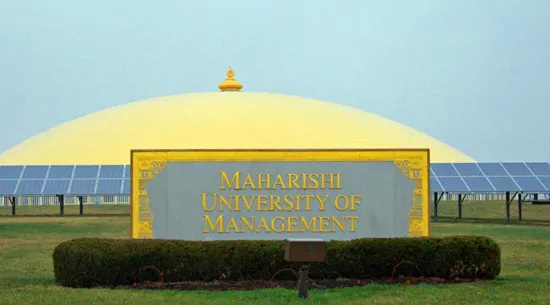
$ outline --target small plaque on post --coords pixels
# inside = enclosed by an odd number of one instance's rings
[[[285,260],[289,262],[311,263],[312,262],[323,262],[325,259],[325,254],[326,244],[323,239],[287,239],[285,247]]]
[[[301,298],[308,298],[308,272],[309,268],[308,263],[319,262],[325,261],[325,248],[326,244],[323,239],[287,239],[285,247],[285,261],[292,262],[302,263],[299,271],[298,288],[298,296]]]

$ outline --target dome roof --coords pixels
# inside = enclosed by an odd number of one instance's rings
[[[0,164],[130,164],[130,149],[260,149],[325,148],[429,148],[431,162],[473,162],[471,158],[459,151],[416,130],[377,115],[345,106],[301,97],[266,93],[234,92],[221,92],[189,94],[170,96],[135,102],[94,113],[60,125],[35,136],[0,154]]]

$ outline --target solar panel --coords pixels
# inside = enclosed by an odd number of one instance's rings
[[[521,187],[523,191],[532,191],[530,192],[540,191],[544,190],[544,186],[534,177],[513,177],[517,184]]]
[[[22,171],[23,170],[23,166],[0,166],[0,179],[19,179]]]
[[[123,178],[124,170],[124,166],[122,165],[103,165],[102,167],[101,165],[99,177],[102,178]]]
[[[494,191],[494,189],[489,182],[486,177],[464,177],[464,179],[471,191],[476,192],[490,192]]]
[[[66,179],[62,179],[64,180],[47,180],[45,184],[44,189],[42,194],[45,195],[62,195],[67,194],[69,188],[70,182],[70,180]]]
[[[478,163],[478,165],[486,176],[509,176],[502,166],[500,164],[496,163]]]
[[[95,194],[96,179],[76,179],[72,181],[72,182],[69,193],[73,195],[91,195]]]
[[[13,194],[15,191],[17,184],[17,180],[0,180],[0,195],[13,195]]]
[[[440,177],[445,176],[451,176],[455,177],[459,175],[450,163],[435,163],[430,166],[433,170],[434,174]]]
[[[439,177],[439,181],[440,181],[443,188],[448,192],[469,192],[469,190],[460,177]]]
[[[43,165],[13,166],[0,166],[0,196],[25,195],[119,195],[130,195],[130,165],[79,165],[75,166],[67,165]],[[550,164],[542,162],[531,162],[527,163],[514,162],[506,163],[432,163],[430,167],[430,192],[510,192],[519,191],[536,192],[543,192],[550,191]]]
[[[532,176],[532,174],[529,170],[525,164],[521,163],[501,163],[511,176]]]
[[[96,194],[107,195],[117,195],[121,193],[122,179],[99,179],[97,187]]]
[[[74,176],[75,180],[76,178],[80,179],[93,178],[97,178],[98,170],[99,170],[99,166],[93,165],[77,165],[75,168]]]
[[[72,177],[73,169],[74,171],[74,166],[68,166],[62,165],[64,166],[58,166],[52,165],[49,173],[48,178],[61,179],[68,179]]]
[[[489,177],[490,182],[494,185],[496,192],[501,192],[521,191],[521,190],[514,182],[511,177]]]
[[[21,195],[40,195],[42,192],[42,188],[44,184],[45,180],[30,179],[28,180],[21,180],[17,189],[16,194]]]
[[[431,192],[440,192],[444,191],[442,187],[439,182],[435,179],[431,179],[430,182],[430,188]]]
[[[130,194],[130,185],[131,183],[129,179],[124,179],[123,182],[123,188],[122,193],[128,195]]]
[[[454,165],[460,175],[464,177],[469,176],[483,176],[483,174],[480,169],[479,169],[475,163],[454,163]]]
[[[550,176],[550,166],[548,163],[544,163],[541,162],[537,163],[527,163],[527,165],[533,172],[536,175],[545,176],[543,175]]]
[[[546,176],[544,177],[539,177],[539,178],[546,188],[546,189],[550,191],[550,176]]]
[[[48,172],[49,166],[26,166],[23,172],[22,178],[25,179],[45,179]]]

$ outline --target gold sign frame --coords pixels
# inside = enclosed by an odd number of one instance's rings
[[[131,150],[131,180],[130,192],[131,222],[130,237],[135,238],[153,238],[153,216],[149,207],[149,200],[145,186],[157,173],[165,168],[168,162],[214,162],[233,161],[256,162],[260,161],[289,162],[305,161],[309,162],[338,161],[383,162],[393,162],[395,166],[401,170],[406,177],[414,181],[416,185],[412,199],[412,207],[409,213],[409,237],[416,237],[429,236],[431,231],[430,224],[430,154],[429,149],[311,149],[245,150]]]

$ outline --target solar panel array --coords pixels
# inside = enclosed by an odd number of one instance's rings
[[[36,166],[0,166],[0,196],[32,196],[39,195],[43,196],[56,195],[88,196],[91,195],[128,195],[130,191],[130,167],[126,165],[101,165],[54,166]]]
[[[480,193],[525,192],[526,193],[544,193],[550,191],[550,164],[542,162],[533,162],[529,163],[519,162],[514,163],[437,163],[431,164],[431,192]]]
[[[0,166],[0,196],[42,196],[61,195],[84,196],[96,195],[100,196],[119,195],[130,195],[130,165],[66,165],[34,166]],[[518,163],[431,163],[431,192],[468,193],[495,193],[510,192],[543,193],[550,192],[550,164],[541,162],[535,163]]]

